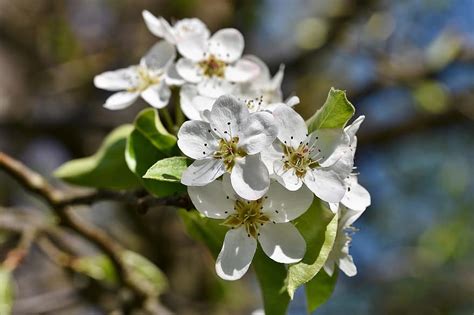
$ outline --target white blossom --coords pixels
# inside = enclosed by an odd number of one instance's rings
[[[208,39],[201,36],[195,36],[184,41],[179,47],[179,51],[183,56],[176,64],[177,71],[182,78],[188,82],[197,85],[197,89],[200,95],[212,98],[216,98],[227,93],[232,93],[234,88],[233,83],[238,82],[244,82],[255,78],[259,73],[259,69],[258,65],[249,60],[241,58],[244,47],[244,39],[241,33],[235,29],[228,28],[220,30]]]
[[[270,180],[268,171],[261,159],[259,153],[273,142],[277,135],[278,130],[272,115],[266,112],[250,113],[247,107],[241,102],[231,96],[221,96],[216,101],[209,113],[208,121],[193,120],[185,122],[181,127],[178,133],[178,145],[182,152],[196,161],[187,168],[182,176],[182,183],[188,186],[203,186],[213,181],[225,173],[229,173],[234,190],[243,198],[250,200],[260,199],[268,189]]]
[[[295,263],[301,260],[305,254],[306,246],[305,241],[299,232],[290,221],[298,217],[306,211],[312,203],[313,195],[306,187],[296,191],[289,191],[276,182],[272,182],[266,194],[257,200],[246,200],[240,197],[233,191],[229,176],[225,175],[222,182],[215,181],[205,186],[196,186],[188,187],[188,193],[197,210],[207,217],[215,219],[224,219],[223,225],[231,228],[226,234],[222,248],[216,262],[216,272],[222,278],[228,280],[236,280],[241,278],[248,270],[259,242],[264,252],[273,260],[280,263]]]
[[[123,109],[131,105],[140,97],[152,106],[158,108],[164,108],[168,103],[171,93],[168,85],[176,84],[179,80],[170,69],[176,55],[175,48],[167,42],[163,41],[154,45],[140,61],[140,64],[112,71],[107,71],[94,77],[94,84],[98,88],[116,92],[107,99],[104,105],[107,109],[116,110]]]
[[[344,180],[346,173],[340,173],[339,169],[333,167],[347,149],[349,142],[349,136],[341,129],[321,129],[309,134],[304,121],[290,106],[280,105],[272,111],[279,128],[278,139],[271,148],[262,153],[262,157],[267,167],[280,183],[290,190],[297,190],[304,184],[319,198],[327,202],[337,203],[343,198],[346,189]]]
[[[174,25],[170,25],[163,17],[157,17],[145,9],[142,13],[145,23],[152,34],[160,38],[163,38],[171,44],[176,45],[180,52],[180,47],[183,42],[194,37],[201,37],[205,39],[209,39],[210,32],[206,25],[200,20],[196,18],[187,18],[177,21]]]

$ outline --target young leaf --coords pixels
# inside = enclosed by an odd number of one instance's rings
[[[133,276],[144,285],[146,285],[148,289],[154,296],[158,296],[165,291],[168,287],[168,283],[166,277],[160,269],[146,258],[132,251],[127,251],[122,252],[122,258],[125,264],[131,271]]]
[[[167,157],[163,152],[158,149],[139,131],[135,129],[128,137],[125,153],[125,158],[129,169],[133,171],[142,183],[143,186],[152,194],[158,197],[168,196],[177,192],[185,191],[185,186],[179,183],[159,181],[150,179],[142,178],[150,167],[158,161]]]
[[[306,253],[302,261],[289,267],[288,273],[287,291],[292,299],[296,289],[301,285],[309,281],[320,271],[328,257],[334,243],[337,231],[338,215],[334,215],[328,210],[323,207],[321,201],[316,198],[310,208],[294,222],[296,226],[306,241],[307,247]]]
[[[12,314],[12,309],[14,297],[14,294],[12,280],[12,275],[10,270],[4,267],[0,267],[0,314]]]
[[[329,92],[328,97],[324,104],[312,117],[307,120],[308,131],[311,133],[317,129],[336,128],[343,128],[351,117],[354,115],[355,109],[353,105],[348,100],[344,91],[331,88]]]
[[[331,296],[334,290],[337,280],[338,274],[338,270],[336,267],[333,274],[331,277],[323,269],[319,271],[317,275],[311,280],[305,284],[305,289],[307,300],[307,305],[308,313],[312,313],[314,311],[320,306],[326,302]]]
[[[93,155],[89,157],[73,160],[66,163],[59,167],[54,173],[56,177],[73,184],[90,187],[114,189],[130,189],[139,187],[139,181],[133,173],[129,170],[125,161],[124,154],[126,143],[126,139],[132,131],[133,126],[127,124],[114,129],[105,139],[98,151]]]
[[[97,255],[95,256],[86,256],[75,259],[71,265],[72,269],[77,272],[86,275],[91,278],[111,285],[117,283],[117,276],[116,272],[112,263],[108,257],[104,255]]]
[[[227,232],[228,228],[220,224],[222,221],[210,219],[202,216],[198,211],[187,211],[183,209],[179,209],[178,213],[182,219],[187,232],[192,238],[205,244],[210,250],[214,258],[217,258],[222,246],[226,232]]]
[[[280,315],[285,315],[290,301],[290,297],[285,289],[285,280],[287,276],[287,271],[285,265],[276,262],[272,260],[258,246],[257,250],[252,263],[258,279],[262,293],[264,305],[265,314]]]
[[[189,163],[187,157],[172,157],[157,161],[152,167],[151,166],[143,177],[144,178],[170,182],[180,182],[182,174],[187,167]]]
[[[163,125],[156,110],[152,108],[147,108],[140,112],[137,116],[134,123],[135,129],[137,130],[154,146],[159,150],[165,153],[170,154],[172,150],[175,146],[177,140],[175,136],[169,133]]]

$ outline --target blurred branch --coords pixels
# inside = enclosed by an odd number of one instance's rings
[[[95,245],[107,255],[116,269],[120,283],[122,284],[133,292],[137,301],[138,305],[149,310],[149,313],[157,314],[157,312],[149,309],[158,309],[157,303],[151,303],[155,298],[148,288],[135,279],[130,271],[126,266],[121,258],[124,248],[118,243],[101,230],[92,226],[81,218],[75,215],[67,202],[64,202],[65,198],[63,192],[50,185],[43,177],[30,169],[18,161],[12,158],[4,153],[0,152],[0,167],[14,178],[27,190],[39,196],[49,205],[60,220],[60,224],[71,229]]]

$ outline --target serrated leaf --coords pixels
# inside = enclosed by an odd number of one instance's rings
[[[331,277],[323,269],[319,271],[317,275],[311,280],[305,284],[305,289],[307,300],[307,308],[309,313],[313,312],[320,306],[326,302],[331,296],[334,290],[337,281],[338,275],[338,270],[336,267],[333,274]]]
[[[184,171],[188,167],[189,163],[188,159],[185,157],[172,157],[170,158],[162,159],[149,168],[143,178],[152,179],[161,181],[174,182],[180,182],[181,176]]]
[[[127,138],[133,129],[132,125],[127,124],[114,129],[105,139],[103,143],[95,154],[89,157],[74,160],[67,162],[58,168],[54,173],[55,176],[67,182],[78,185],[89,187],[113,189],[131,189],[139,187],[139,181],[133,173],[129,170],[125,161],[124,155]]]
[[[126,251],[122,252],[122,258],[125,264],[131,271],[133,277],[143,285],[147,285],[147,291],[156,296],[162,294],[168,287],[168,282],[165,275],[163,273],[158,267],[146,258],[141,255],[132,251]]]
[[[226,232],[228,231],[228,228],[220,224],[223,220],[215,220],[204,217],[197,211],[187,211],[180,208],[178,212],[185,226],[187,232],[192,238],[205,244],[210,250],[214,258],[217,258],[222,246]]]
[[[290,266],[288,270],[287,289],[290,296],[292,299],[296,289],[300,286],[310,281],[321,269],[326,261],[334,243],[337,231],[338,215],[334,215],[327,208],[323,207],[322,203],[319,199],[315,198],[312,205],[304,214],[294,221],[295,225],[298,229],[306,241],[307,247],[305,255],[301,262]]]
[[[290,297],[285,289],[285,283],[287,275],[287,270],[284,264],[277,263],[271,259],[263,252],[259,246],[257,250],[252,263],[256,273],[260,286],[262,294],[265,314],[280,315],[285,315],[290,301]]]
[[[14,292],[13,288],[12,275],[10,270],[4,267],[0,267],[0,314],[3,314],[7,315],[12,313],[12,310],[14,298]]]
[[[310,118],[306,122],[310,133],[318,129],[335,128],[343,128],[354,114],[355,110],[354,106],[349,102],[344,91],[331,88],[328,95],[327,99],[322,107]]]
[[[177,140],[175,136],[169,133],[163,125],[156,110],[152,108],[148,108],[141,111],[137,116],[134,123],[135,129],[139,131],[145,138],[149,140],[151,144],[161,151],[165,153],[170,154],[176,144]]]
[[[114,267],[112,263],[108,257],[104,255],[97,255],[95,256],[87,256],[76,258],[71,265],[72,269],[77,272],[86,275],[91,278],[111,285],[117,283],[117,275]]]

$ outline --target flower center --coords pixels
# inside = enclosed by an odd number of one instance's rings
[[[203,74],[208,77],[216,77],[223,78],[225,73],[225,69],[227,65],[224,61],[221,60],[216,58],[215,56],[211,54],[207,59],[199,62],[199,65],[203,71]]]
[[[136,86],[127,90],[130,92],[141,92],[145,90],[150,86],[156,84],[160,83],[160,75],[152,75],[143,67],[138,67],[138,82]]]
[[[296,149],[290,146],[283,145],[284,156],[282,156],[285,171],[293,169],[296,175],[301,178],[304,177],[308,169],[312,169],[316,168],[320,166],[318,162],[311,159],[310,156],[310,149],[308,145],[302,143]]]
[[[240,157],[244,157],[248,154],[243,149],[238,147],[238,143],[239,139],[238,137],[234,137],[229,141],[224,139],[220,139],[219,143],[219,147],[214,154],[214,158],[219,159],[223,159],[224,164],[226,169],[226,171],[230,172],[235,164],[235,158]]]
[[[254,201],[250,201],[236,200],[234,207],[236,213],[228,217],[222,224],[229,227],[233,228],[237,228],[244,225],[248,236],[251,236],[255,238],[259,235],[258,231],[259,227],[266,223],[270,221],[269,217],[262,213],[262,208],[263,200],[262,198]]]

